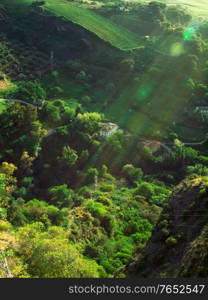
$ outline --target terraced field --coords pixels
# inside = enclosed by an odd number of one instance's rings
[[[129,50],[143,47],[141,39],[135,34],[129,31],[123,27],[103,17],[98,15],[90,10],[85,8],[78,7],[64,0],[47,0],[44,8],[47,13],[60,17],[79,25],[83,27],[96,35],[103,40],[110,43],[113,46],[118,48],[122,50]],[[26,5],[31,4],[35,0],[10,0],[7,2],[20,5]]]

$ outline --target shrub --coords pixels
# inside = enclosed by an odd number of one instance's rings
[[[170,233],[169,230],[167,228],[162,228],[161,231],[162,234],[167,237],[167,235],[168,237]],[[168,242],[167,241],[167,243],[168,243]]]
[[[50,227],[48,231],[43,232],[43,227],[41,232],[37,225],[42,223],[35,223],[21,228],[19,232],[20,249],[20,253],[24,261],[27,262],[29,272],[33,277],[44,278],[96,278],[104,275],[105,273],[102,267],[98,265],[95,261],[84,258],[77,247],[69,243],[67,235],[63,229],[59,227]]]
[[[92,100],[90,96],[86,95],[81,98],[81,99],[85,104],[86,102],[86,104],[91,102]]]
[[[64,214],[56,207],[52,205],[48,205],[46,202],[35,199],[29,201],[25,204],[24,209],[23,211],[29,221],[36,222],[42,222],[48,225],[52,224],[56,224],[56,225],[60,224],[63,220],[63,218]]]
[[[59,207],[72,207],[74,202],[73,203],[73,198],[74,194],[72,190],[65,184],[64,185],[54,186],[50,188],[49,189],[49,193],[51,196],[51,203]]]
[[[0,231],[9,231],[7,230],[11,229],[11,224],[10,223],[6,221],[0,220]]]
[[[114,190],[115,189],[115,185],[114,184],[110,184],[102,183],[104,184],[100,184],[100,190],[103,192],[110,192]]]
[[[103,195],[99,195],[96,197],[96,201],[97,201],[103,204],[104,205],[108,206],[112,206],[112,202],[107,196]]]
[[[138,232],[131,235],[131,236],[135,243],[137,243],[137,244],[140,248],[144,248],[151,235],[151,232],[146,232],[142,233]]]
[[[89,168],[85,174],[85,178],[86,184],[91,184],[95,182],[96,175],[97,177],[98,175],[99,174],[97,169],[95,168]]]
[[[87,75],[85,71],[81,70],[83,71],[79,71],[81,72],[77,73],[76,78],[77,80],[82,81],[86,80],[87,79]]]
[[[86,205],[84,205],[87,209],[93,216],[98,218],[101,219],[107,214],[107,210],[106,206],[105,206],[101,203],[97,202],[93,200],[89,200],[84,204]]]
[[[123,175],[132,183],[135,181],[137,181],[141,180],[143,176],[143,172],[142,169],[138,168],[136,168],[131,164],[127,164],[123,166],[122,171]]]
[[[15,99],[18,99],[23,100],[29,102],[37,100],[45,100],[46,98],[46,92],[39,82],[32,82],[28,81],[28,82],[23,81],[18,83],[16,90],[12,91],[9,96]]]
[[[165,241],[165,243],[171,246],[177,244],[177,242],[178,242],[176,238],[172,237],[168,237]]]
[[[75,71],[79,71],[82,67],[81,63],[79,61],[75,60],[69,60],[66,62],[66,66],[72,70]]]
[[[5,208],[1,208],[0,206],[0,219],[1,219],[5,220],[7,216],[7,209]]]
[[[63,90],[60,86],[56,86],[50,89],[50,94],[53,94],[53,96],[58,96],[62,95],[64,91]]]
[[[141,195],[145,197],[145,199],[151,199],[154,194],[155,194],[153,185],[150,183],[146,182],[142,182],[142,183],[138,185],[134,192],[135,195]]]
[[[64,146],[62,150],[61,156],[57,158],[59,159],[58,160],[67,166],[71,167],[71,166],[75,165],[77,160],[78,160],[78,156],[76,151],[68,146]]]

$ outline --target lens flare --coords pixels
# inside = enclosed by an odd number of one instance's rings
[[[182,43],[178,42],[177,42],[173,44],[172,43],[170,50],[170,55],[173,56],[179,56],[185,53],[184,45]]]
[[[186,29],[183,33],[183,40],[188,41],[192,39],[196,32],[196,28],[193,27],[190,27],[186,28]]]
[[[152,86],[148,83],[143,83],[137,91],[136,96],[136,98],[137,100],[142,102],[143,101],[149,97],[152,92]]]

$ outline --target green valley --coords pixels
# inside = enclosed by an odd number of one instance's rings
[[[186,1],[122,1],[48,0],[44,1],[20,0],[2,0],[0,6],[0,284],[2,278],[113,278],[170,278],[179,280],[184,277],[195,278],[208,278],[207,226],[208,188],[208,24],[206,17],[205,1],[190,1],[190,10],[186,10]]]

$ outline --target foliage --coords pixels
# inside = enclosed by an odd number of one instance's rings
[[[57,207],[52,205],[48,205],[45,201],[42,201],[35,199],[29,201],[24,205],[23,209],[23,213],[29,222],[41,222],[47,225],[56,224],[54,225],[59,225],[63,224],[65,214],[63,210],[62,211],[58,208]]]
[[[68,166],[73,166],[76,162],[78,158],[78,156],[75,150],[74,150],[68,146],[64,146],[60,157],[58,157],[58,160],[64,164]]]
[[[43,227],[41,223],[35,223],[32,225],[28,225],[20,229],[19,234],[19,240],[21,247],[20,254],[27,263],[28,267],[28,270],[33,277],[45,278],[84,277],[84,278],[91,277],[99,277],[102,268],[96,264],[96,263],[85,258],[80,254],[76,246],[68,243],[67,235],[64,230],[59,227],[50,227],[47,231],[43,232]]]
[[[96,113],[86,113],[82,114],[78,114],[77,117],[76,124],[76,128],[81,131],[86,132],[90,134],[92,134],[96,132],[98,130],[102,117],[100,114]]]
[[[132,164],[128,164],[124,166],[123,165],[122,172],[127,179],[132,183],[135,181],[139,181],[141,180],[143,176],[143,171],[139,168],[135,168]]]
[[[89,210],[89,211],[93,216],[98,218],[101,219],[107,214],[107,210],[105,206],[101,203],[91,200],[88,200],[85,204],[86,209]]]
[[[135,262],[158,245],[160,249],[145,259],[145,265],[150,269],[160,267],[162,259],[171,263],[172,257],[167,259],[165,251],[172,251],[172,256],[180,248],[180,257],[184,254],[184,262],[193,253],[192,265],[196,264],[201,259],[196,250],[199,244],[203,247],[203,262],[206,258],[205,235],[197,236],[206,222],[206,213],[198,219],[197,210],[206,212],[208,164],[206,130],[206,121],[196,117],[196,106],[207,106],[208,88],[207,26],[193,28],[187,13],[181,9],[153,1],[146,3],[131,3],[83,4],[96,6],[96,12],[62,0],[51,0],[32,3],[32,0],[11,0],[9,14],[5,8],[0,13],[0,22],[5,35],[0,35],[0,96],[9,97],[0,108],[0,245],[1,259],[6,259],[14,277],[50,278],[95,277],[124,277]],[[102,136],[102,126],[109,127],[109,136]],[[186,198],[185,190],[189,181],[193,188]],[[206,274],[206,269],[200,264],[196,274]],[[193,241],[182,254],[190,236]],[[181,273],[191,276],[192,266],[188,263],[189,272]],[[179,189],[174,186],[186,177]],[[0,264],[0,277],[6,276]],[[14,9],[14,3],[20,8],[20,1],[23,9]],[[155,232],[153,248],[150,243]],[[100,40],[109,41],[115,48]],[[25,101],[11,102],[13,98]],[[116,47],[124,50],[133,49],[132,51],[119,51]],[[89,33],[94,32],[101,40]],[[118,128],[112,133],[111,126]],[[2,22],[5,13],[8,19]],[[171,205],[173,199],[177,200]]]
[[[51,127],[55,127],[63,125],[69,122],[73,118],[75,113],[73,108],[70,107],[67,103],[62,100],[58,99],[57,99],[53,101],[45,101],[43,105],[43,107],[41,111],[41,119],[45,122]]]
[[[73,203],[73,191],[69,188],[68,188],[66,184],[58,186],[54,186],[50,188],[49,187],[49,192],[51,196],[51,203],[59,207],[72,207]]]
[[[45,91],[40,84],[41,83],[35,82],[27,82],[23,81],[18,83],[16,90],[13,91],[9,96],[14,99],[17,99],[25,101],[31,103],[35,103],[35,101],[41,101],[46,99],[46,93]]]

